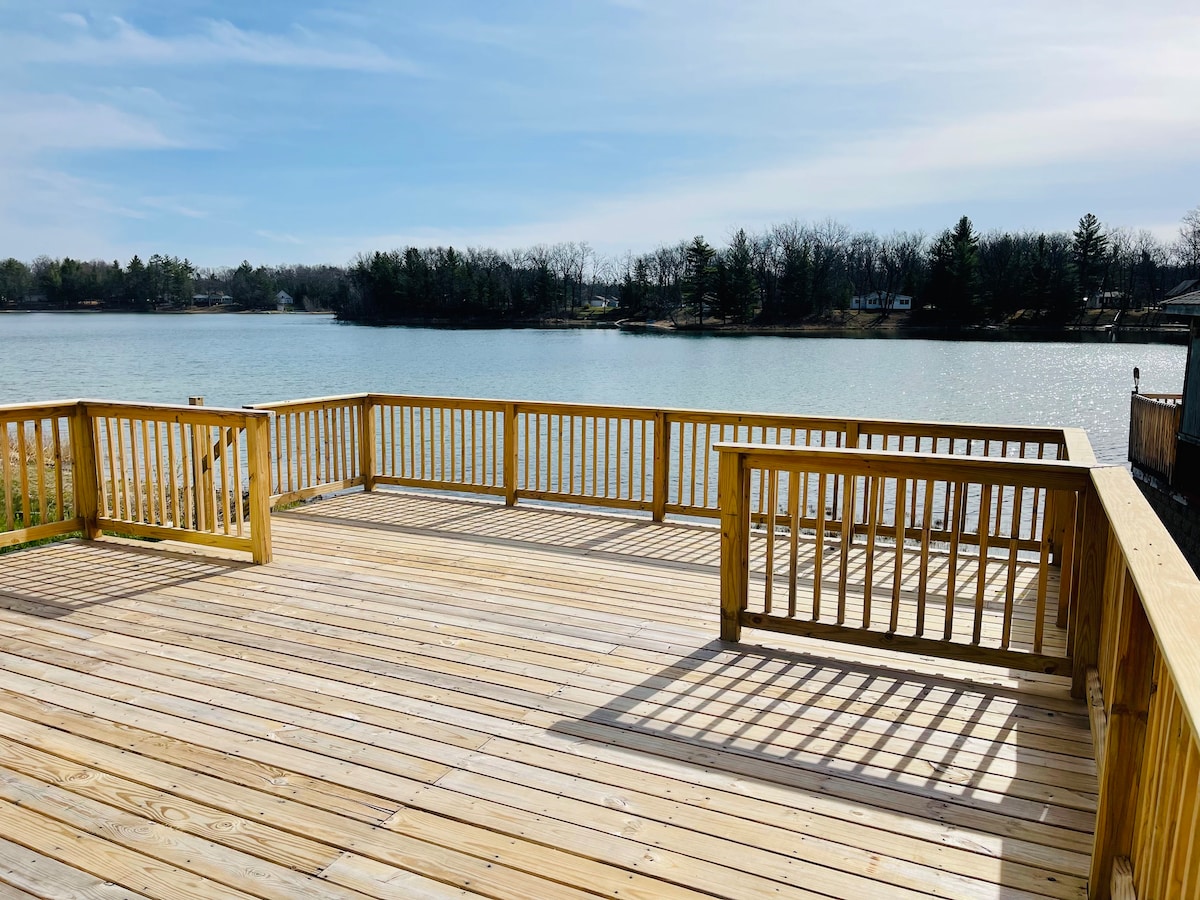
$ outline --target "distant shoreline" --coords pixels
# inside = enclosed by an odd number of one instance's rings
[[[1123,325],[1005,323],[962,326],[911,324],[903,314],[884,317],[847,313],[838,321],[820,321],[783,325],[698,323],[676,323],[666,320],[565,319],[555,318],[501,322],[466,321],[454,322],[442,319],[409,319],[401,321],[371,322],[340,320],[343,324],[373,327],[395,327],[455,330],[523,329],[562,330],[593,329],[619,330],[629,333],[672,335],[683,337],[738,337],[767,336],[801,338],[905,339],[1102,343],[1145,343],[1186,344],[1189,327],[1175,324]],[[146,315],[293,315],[335,317],[334,311],[293,311],[204,308],[145,310],[14,308],[0,309],[0,314],[102,315],[109,314]]]

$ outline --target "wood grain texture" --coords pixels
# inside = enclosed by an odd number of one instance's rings
[[[14,819],[0,819],[0,839],[25,850],[35,871],[74,869],[81,889],[111,880],[122,892],[79,896],[282,896],[289,890],[334,896],[643,897],[1084,897],[1096,795],[1087,709],[1069,697],[1069,679],[769,634],[767,646],[718,642],[719,531],[709,527],[378,491],[326,499],[272,517],[274,561],[259,567],[177,546],[79,540],[9,555],[0,592],[0,788],[29,798]]]

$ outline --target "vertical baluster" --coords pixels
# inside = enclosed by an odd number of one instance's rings
[[[191,457],[189,450],[190,442],[188,432],[188,425],[184,422],[178,422],[179,438],[179,448],[182,488],[182,508],[178,517],[180,521],[180,527],[190,530],[195,526],[195,501],[193,471]]]
[[[33,421],[34,437],[34,490],[37,494],[37,502],[38,514],[36,518],[37,523],[45,523],[48,505],[46,484],[48,480],[48,475],[46,471],[45,450],[42,419],[38,418]],[[27,525],[35,524],[33,513],[33,498],[29,498]],[[23,466],[28,466],[27,462],[23,461]]]
[[[291,427],[292,414],[280,412],[274,416],[276,459],[276,475],[273,492],[280,495],[285,494],[293,490],[293,475]]]
[[[789,519],[788,602],[788,617],[795,618],[797,610],[798,557],[800,522],[799,506],[800,500],[800,480],[796,471],[789,471],[788,476],[788,490],[787,511]]]
[[[825,539],[827,474],[823,472],[817,472],[817,495],[816,530],[814,548],[814,566],[812,608],[814,620],[819,619],[821,614],[821,598],[823,574],[824,541]]]
[[[310,410],[300,414],[301,428],[303,435],[303,452],[304,468],[303,479],[305,487],[310,487],[321,482],[319,467],[318,447],[315,432],[315,411]]]
[[[616,425],[615,446],[616,452],[614,481],[615,479],[615,496],[619,498],[622,496],[622,458],[624,451],[623,432],[623,428],[625,420],[621,415],[616,418]]]
[[[460,483],[469,483],[467,464],[468,433],[467,420],[470,411],[465,408],[459,408],[457,418],[457,429],[459,469],[458,478]]]
[[[153,510],[155,491],[149,433],[149,421],[143,418],[140,422],[140,428],[142,443],[142,470],[145,496],[142,519],[143,522],[154,522],[154,516]]]
[[[250,467],[254,462],[250,459],[249,439],[246,427],[238,427],[233,430],[235,452],[233,461],[236,492],[234,500],[236,513],[235,518],[236,532],[239,537],[245,536],[245,510],[243,504],[243,498],[250,498],[250,487],[248,479]],[[243,468],[240,463],[243,447],[245,447],[246,465],[246,481],[243,483]]]
[[[156,481],[158,506],[157,524],[167,525],[168,520],[166,497],[166,488],[167,478],[164,472],[163,449],[161,430],[159,420],[154,420],[153,425],[153,439],[155,451],[155,465],[157,473]]]
[[[864,577],[863,620],[863,628],[870,628],[876,539],[881,498],[881,478],[877,476],[868,476],[869,492],[868,508],[870,512],[867,518],[867,540]]]
[[[561,412],[553,416],[555,423],[555,435],[556,459],[555,476],[552,487],[554,491],[560,494],[564,493],[564,435],[563,416]]]
[[[1005,592],[1005,600],[1001,648],[1006,649],[1010,646],[1014,605],[1020,535],[1020,527],[1024,487],[1013,486],[1013,506],[1010,519],[1009,540],[1009,556]]]
[[[895,551],[889,632],[897,632],[903,580],[903,560],[906,529],[907,501],[906,497],[908,480],[899,476],[896,480],[895,517]]]
[[[416,408],[418,435],[419,463],[419,480],[433,480],[433,408],[422,405]]]
[[[850,552],[854,538],[856,496],[859,480],[858,476],[846,475],[842,503],[842,520],[840,534],[837,624],[845,624],[846,614],[847,584],[849,580],[849,570]]]
[[[135,515],[133,506],[130,499],[129,493],[128,470],[126,464],[124,449],[125,437],[125,430],[122,418],[114,417],[113,421],[115,425],[116,437],[116,463],[120,478],[122,517],[124,521],[132,521]]]
[[[219,510],[221,530],[228,535],[230,527],[228,475],[228,464],[227,453],[213,454],[211,473],[214,484],[215,500],[213,527],[214,532],[218,531],[216,517]],[[225,447],[226,429],[222,426],[214,426],[217,436],[217,447]]]
[[[171,523],[176,527],[182,527],[180,506],[181,500],[179,486],[176,482],[176,474],[178,470],[178,464],[175,440],[175,426],[169,422],[164,422],[167,453],[167,463],[169,470],[167,479],[169,488],[170,508],[169,515]],[[164,517],[168,512],[164,510]]]
[[[702,485],[702,499],[701,506],[710,509],[715,501],[715,483],[710,486],[710,462],[713,455],[711,437],[712,422],[704,422],[704,437],[702,445],[703,468]],[[697,424],[697,434],[699,430],[699,424]]]
[[[217,504],[216,483],[216,467],[217,461],[212,455],[212,448],[214,444],[213,434],[219,426],[201,426],[202,438],[202,472],[204,487],[204,496],[206,511],[206,530],[212,532],[217,531],[219,512]]]
[[[685,498],[684,488],[686,468],[684,463],[685,457],[685,445],[688,439],[688,433],[692,431],[692,440],[695,440],[694,430],[698,427],[696,423],[681,421],[679,425],[679,438],[677,450],[677,464],[678,472],[677,481],[678,499],[681,506],[690,505]]]
[[[1153,755],[1147,753],[1145,759],[1151,760],[1142,776],[1145,780],[1140,790],[1138,820],[1133,845],[1139,861],[1140,897],[1168,897],[1163,881],[1167,871],[1167,859],[1171,835],[1179,823],[1168,817],[1169,801],[1173,786],[1178,784],[1177,766],[1180,759],[1177,742],[1183,727],[1181,706],[1177,701],[1174,681],[1160,666],[1156,666],[1160,676],[1158,694],[1151,699],[1149,717]]]
[[[578,417],[572,414],[567,417],[567,446],[566,459],[569,467],[568,476],[568,485],[567,490],[570,495],[574,496],[576,492],[575,486],[576,470],[575,441],[575,436]],[[580,467],[582,475],[582,464]]]
[[[585,425],[585,439],[590,441],[591,458],[590,479],[585,475],[584,493],[589,496],[594,496],[598,494],[599,426],[599,418],[593,415],[589,415],[583,418]]]
[[[765,492],[768,496],[770,508],[767,512],[766,521],[766,539],[764,569],[764,613],[769,615],[772,611],[774,577],[775,537],[775,494],[778,484],[778,470],[772,469],[759,469],[760,477],[767,482]]]
[[[103,422],[103,442],[105,451],[102,455],[108,458],[108,479],[102,479],[107,482],[104,494],[105,501],[99,513],[100,517],[108,516],[113,519],[119,519],[119,498],[117,484],[117,473],[115,457],[115,436],[113,426],[113,421],[109,416],[96,420],[96,434],[100,434],[100,423]]]
[[[530,421],[532,417],[532,413],[522,413],[524,439],[522,449],[524,479],[523,484],[524,489],[529,490],[536,490],[536,486],[531,480],[531,450],[533,446],[530,434]]]
[[[964,496],[967,486],[962,482],[954,482],[953,487],[953,496],[951,507],[950,542],[944,628],[943,640],[950,641],[952,636],[958,577],[958,560],[961,537],[962,514],[964,507]]]
[[[985,598],[985,591],[987,582],[989,531],[987,525],[991,517],[992,505],[992,484],[983,483],[980,490],[980,504],[977,518],[979,546],[979,559],[976,583],[975,608],[972,638],[972,644],[978,645],[981,640],[982,621]]]
[[[15,443],[16,439],[15,434],[10,438],[10,427],[18,430],[22,427],[20,421],[11,425],[7,423],[0,423],[0,475],[3,479],[0,489],[4,497],[4,517],[3,524],[6,529],[16,530],[15,511],[17,507],[13,501],[13,484],[11,441]]]
[[[936,481],[927,480],[920,483],[923,489],[923,498],[921,528],[921,541],[917,606],[916,636],[924,636],[929,570],[932,512]],[[914,481],[914,496],[919,482]]]
[[[205,482],[203,472],[203,453],[202,448],[204,438],[201,434],[201,426],[193,423],[188,425],[191,455],[193,487],[193,496],[195,507],[194,525],[197,530],[203,531],[207,530],[207,504],[204,493]]]

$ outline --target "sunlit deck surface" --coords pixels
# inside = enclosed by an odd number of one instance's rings
[[[1097,783],[1086,709],[1069,698],[1065,680],[748,631],[741,646],[717,642],[719,535],[710,527],[390,493],[369,493],[323,500],[273,516],[275,561],[266,567],[160,544],[70,541],[0,557],[0,896],[382,897],[473,896],[540,898],[568,896],[1084,897]]]

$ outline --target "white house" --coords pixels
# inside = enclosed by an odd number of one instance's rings
[[[886,309],[911,311],[913,298],[911,296],[887,292],[875,291],[870,293],[852,297],[850,301],[850,308],[856,310],[882,310]]]
[[[276,306],[277,311],[281,312],[293,310],[294,305],[294,301],[291,295],[283,290],[279,290],[275,296]]]
[[[614,298],[606,298],[600,295],[596,295],[585,303],[587,307],[593,309],[614,309],[618,307],[618,300]]]

